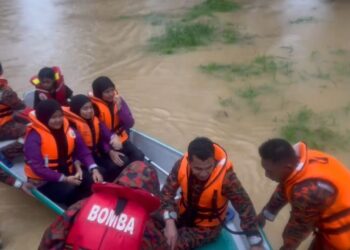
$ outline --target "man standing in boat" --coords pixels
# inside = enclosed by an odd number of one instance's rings
[[[198,137],[191,142],[188,147],[188,152],[180,159],[175,164],[161,192],[161,207],[163,211],[163,217],[165,224],[164,233],[168,243],[172,249],[180,250],[196,248],[212,241],[218,236],[222,228],[222,224],[225,219],[229,200],[238,212],[241,220],[241,228],[245,232],[252,249],[262,249],[262,240],[256,222],[256,215],[255,210],[251,201],[234,172],[232,163],[230,162],[224,149],[207,138],[203,137]],[[174,199],[179,188],[182,190],[181,197],[178,202]]]
[[[262,159],[262,165],[268,178],[279,183],[271,198],[259,216],[259,222],[263,226],[266,220],[273,221],[280,209],[289,202],[291,206],[290,218],[283,232],[283,246],[279,249],[297,249],[301,242],[313,231],[315,235],[314,241],[309,249],[320,250],[341,250],[350,249],[350,171],[339,161],[333,157],[322,152],[310,149],[303,142],[297,143],[294,147],[286,141],[282,139],[272,139],[263,143],[259,149],[259,153]]]

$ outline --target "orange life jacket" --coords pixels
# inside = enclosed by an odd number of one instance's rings
[[[116,103],[114,103],[114,112],[112,116],[108,106],[104,101],[99,98],[92,96],[90,96],[92,102],[95,104],[99,111],[99,119],[105,123],[108,129],[109,129],[113,132],[116,132],[117,134],[120,138],[122,143],[126,141],[128,139],[128,135],[126,131],[125,130],[121,131],[118,131],[119,127],[119,121],[118,108]]]
[[[2,126],[8,122],[13,120],[12,114],[13,116],[13,112],[12,108],[4,104],[0,103],[0,126]]]
[[[215,153],[215,159],[217,163],[205,185],[196,208],[197,216],[194,220],[194,224],[199,227],[212,227],[220,225],[220,220],[224,221],[226,215],[228,204],[228,199],[222,195],[223,182],[227,171],[233,167],[231,162],[227,158],[226,152],[218,145],[214,143]],[[190,170],[188,162],[188,153],[186,153],[181,161],[178,176],[178,182],[182,190],[182,195],[179,204],[179,208],[180,216],[185,213],[190,204],[188,204],[188,186]]]
[[[66,117],[69,121],[75,124],[76,128],[82,136],[85,143],[90,149],[94,148],[97,143],[99,142],[100,136],[100,129],[99,122],[98,118],[94,116],[93,120],[93,124],[95,133],[93,134],[86,120],[72,112],[71,112],[69,107],[63,107],[63,110]]]
[[[1,100],[0,102],[0,126],[2,126],[6,123],[13,120],[13,111],[11,107],[5,104],[1,103]],[[0,80],[3,80],[4,82],[0,84],[4,84],[1,86],[1,89],[5,89],[9,88],[8,85],[7,80],[3,78],[0,78]]]
[[[32,123],[28,126],[27,135],[33,128],[40,135],[41,141],[41,154],[45,161],[45,166],[55,171],[59,172],[60,169],[58,155],[58,150],[56,142],[54,137],[51,133],[49,129],[36,118],[34,111],[29,113],[29,118]],[[68,158],[66,163],[68,167],[68,169],[71,174],[74,172],[72,160],[72,154],[75,147],[75,133],[71,127],[70,129],[68,120],[64,118],[64,129],[67,141],[68,149]],[[26,176],[33,179],[41,180],[42,178],[36,175],[32,170],[30,166],[26,163],[24,168]]]
[[[332,184],[336,189],[337,193],[336,198],[332,205],[327,208],[320,214],[320,218],[318,224],[316,225],[318,232],[326,243],[336,249],[350,249],[350,171],[340,161],[329,155],[319,151],[308,149],[306,145],[302,142],[298,144],[300,152],[300,167],[297,167],[284,183],[285,194],[289,201],[292,201],[293,191],[293,187],[300,182],[310,179],[316,179],[323,180]]]

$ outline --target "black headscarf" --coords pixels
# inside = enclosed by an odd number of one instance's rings
[[[80,110],[86,103],[90,102],[90,100],[87,96],[80,94],[79,94],[72,97],[71,96],[71,100],[69,104],[70,106],[70,110],[77,115],[80,116]]]
[[[68,144],[63,125],[60,129],[53,129],[49,127],[48,123],[53,114],[57,111],[62,111],[60,104],[55,100],[49,99],[40,102],[35,108],[36,118],[42,123],[49,129],[54,138],[56,142],[58,153],[58,161],[59,167],[58,171],[66,175],[69,175],[68,167],[67,163],[68,157]]]
[[[92,147],[93,153],[96,149],[96,143],[97,145],[96,136],[96,132],[93,123],[93,119],[88,119],[88,120],[81,117],[80,112],[81,109],[86,103],[91,102],[89,98],[87,96],[80,94],[79,94],[72,97],[69,106],[70,104],[70,110],[77,115],[82,118],[86,121],[91,131],[93,140],[93,145]],[[76,128],[76,125],[71,123],[72,125],[72,126]]]
[[[47,127],[50,129],[48,126],[48,122],[52,116],[56,111],[62,111],[60,104],[55,100],[53,99],[49,99],[47,100],[42,101],[35,107],[35,111],[37,119]]]
[[[93,93],[95,97],[102,99],[102,95],[103,91],[104,91],[111,87],[115,88],[115,84],[112,82],[110,78],[105,76],[101,76],[94,80],[92,84]]]

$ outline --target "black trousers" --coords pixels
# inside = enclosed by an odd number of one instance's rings
[[[142,151],[140,150],[133,144],[128,140],[127,141],[123,143],[123,148],[117,152],[123,153],[126,156],[122,158],[122,159],[124,163],[123,166],[119,166],[114,163],[111,159],[108,154],[94,153],[93,156],[96,163],[100,168],[100,171],[103,176],[105,181],[109,182],[113,182],[127,165],[128,165],[132,162],[137,161],[143,161],[144,159],[144,155]]]
[[[90,172],[83,170],[83,179],[82,184],[78,186],[65,182],[49,182],[38,188],[39,191],[41,192],[54,202],[65,208],[73,204],[78,201],[87,197],[91,195],[91,186],[93,182]]]

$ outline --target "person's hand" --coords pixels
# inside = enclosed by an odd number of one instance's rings
[[[166,225],[164,230],[164,234],[167,240],[168,245],[169,245],[171,250],[174,250],[176,245],[178,234],[177,229],[175,223],[176,222],[172,219],[169,219],[165,221]]]
[[[264,247],[261,245],[257,245],[259,246],[252,246],[251,245],[250,250],[264,250]]]
[[[83,172],[81,168],[81,163],[78,161],[77,160],[74,164],[76,172],[77,173],[73,176],[77,177],[75,178],[82,181],[83,179]]]
[[[36,187],[31,183],[29,182],[24,182],[21,187],[22,190],[29,195],[33,196],[32,192],[30,191]]]
[[[81,184],[81,180],[77,179],[75,175],[71,175],[69,176],[65,176],[64,179],[65,182],[78,186]]]
[[[121,150],[123,146],[122,147],[122,143],[119,136],[116,134],[114,134],[111,139],[110,142],[110,144],[114,150]]]
[[[258,216],[257,217],[257,221],[258,225],[262,228],[264,227],[266,223],[266,219],[263,213],[264,212],[260,212]]]
[[[122,99],[120,95],[118,94],[116,94],[115,97],[115,101],[117,105],[118,111],[121,109]]]
[[[111,159],[114,163],[120,167],[124,165],[124,162],[121,157],[126,156],[123,153],[112,150],[110,150],[109,153],[109,155]]]
[[[103,182],[103,178],[101,174],[97,168],[94,168],[92,171],[92,178],[95,183],[98,183]]]

